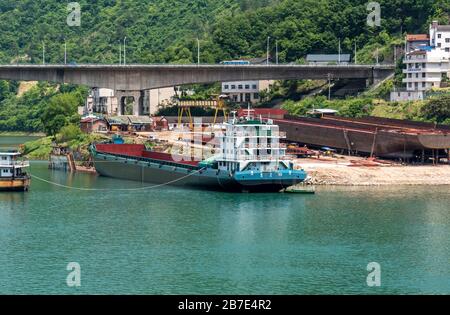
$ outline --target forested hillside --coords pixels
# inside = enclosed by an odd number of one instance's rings
[[[127,36],[127,63],[196,63],[197,37],[201,42],[201,62],[206,63],[215,63],[228,59],[265,56],[267,37],[271,36],[271,52],[273,56],[277,40],[279,48],[281,62],[301,62],[307,53],[331,53],[337,51],[340,38],[344,52],[352,52],[354,44],[358,44],[358,62],[373,63],[375,47],[381,47],[381,57],[391,54],[390,49],[394,41],[399,41],[401,46],[404,32],[426,32],[431,19],[439,19],[441,23],[448,23],[450,8],[450,0],[378,0],[382,7],[380,27],[368,27],[367,22],[367,0],[97,0],[80,0],[81,10],[81,27],[67,25],[67,4],[72,1],[48,0],[0,0],[0,63],[42,63],[42,45],[45,43],[47,63],[62,63],[64,59],[64,41],[68,48],[68,61],[79,63],[119,63],[119,46]],[[56,132],[58,128],[75,120],[76,106],[81,105],[87,89],[62,86],[59,90],[54,86],[42,83],[20,97],[16,97],[17,83],[0,81],[0,131],[22,130]]]
[[[226,58],[237,58],[243,56],[260,56],[265,53],[267,36],[279,40],[282,61],[297,61],[309,52],[336,52],[339,37],[343,42],[343,49],[353,51],[354,40],[360,48],[370,42],[383,41],[388,37],[407,32],[425,31],[430,20],[435,17],[447,20],[450,7],[450,2],[446,0],[379,0],[382,7],[382,27],[371,28],[366,25],[368,0],[172,0],[100,0],[94,1],[80,0],[81,10],[81,27],[67,26],[67,4],[71,1],[43,0],[0,0],[0,62],[23,62],[40,63],[42,56],[42,41],[46,44],[48,62],[58,63],[63,61],[63,42],[67,41],[70,61],[81,63],[113,63],[119,60],[119,43],[126,35],[128,39],[128,61],[138,63],[173,62],[194,62],[197,36],[202,40],[203,62],[216,62]]]

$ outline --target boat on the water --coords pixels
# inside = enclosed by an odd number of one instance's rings
[[[30,184],[31,180],[30,176],[26,173],[25,169],[29,167],[29,161],[23,161],[20,159],[21,155],[18,151],[10,151],[8,152],[0,152],[0,191],[28,191]]]
[[[194,186],[208,189],[247,192],[277,192],[302,182],[308,177],[304,170],[295,168],[293,162],[286,154],[286,146],[279,141],[286,136],[279,131],[279,127],[270,120],[255,119],[249,116],[245,118],[234,118],[224,125],[222,132],[216,133],[215,137],[219,140],[218,154],[210,158],[195,160],[177,155],[146,150],[145,145],[127,144],[95,144],[91,146],[91,152],[96,170],[100,175],[114,178],[159,184],[163,184],[183,186]]]

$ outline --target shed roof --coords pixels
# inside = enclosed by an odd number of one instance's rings
[[[151,117],[147,116],[122,116],[128,118],[129,122],[132,124],[141,124],[139,125],[151,124],[153,123],[153,119]]]
[[[407,41],[411,42],[416,41],[429,41],[429,35],[427,34],[408,34],[407,37]]]

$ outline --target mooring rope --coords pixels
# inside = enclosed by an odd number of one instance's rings
[[[112,189],[100,188],[88,188],[76,187],[65,185],[47,180],[38,176],[34,175],[30,173],[31,178],[32,178],[45,183],[62,188],[81,191],[133,191],[146,190],[158,188],[173,184],[195,175],[203,171],[205,168],[199,170],[187,175],[172,181],[162,184],[150,186],[135,188]]]

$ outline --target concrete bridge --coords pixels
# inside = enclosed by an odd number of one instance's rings
[[[330,76],[333,80],[340,79],[367,79],[373,82],[380,81],[394,72],[395,65],[374,66],[370,65],[323,66],[299,65],[170,65],[48,65],[0,65],[0,79],[24,81],[46,81],[58,83],[66,83],[82,85],[93,87],[127,91],[137,91],[181,85],[186,84],[257,80],[312,79],[326,79]]]
[[[284,80],[289,79],[293,80],[306,79],[325,80],[329,78],[333,80],[342,79],[366,79],[369,84],[377,83],[394,73],[395,65],[169,65],[164,65],[0,65],[0,79],[23,81],[43,81],[84,85],[94,88],[107,88],[115,90],[122,108],[126,97],[133,97],[135,101],[134,112],[139,114],[138,101],[145,90],[189,84],[240,81],[263,80]]]

